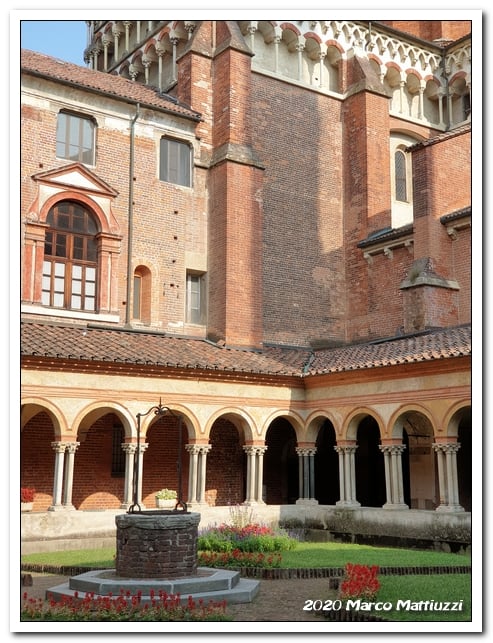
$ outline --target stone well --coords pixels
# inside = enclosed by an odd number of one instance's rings
[[[197,543],[200,514],[182,511],[143,511],[115,516],[117,529],[116,546],[116,575],[123,578],[172,579],[190,577],[197,574]]]

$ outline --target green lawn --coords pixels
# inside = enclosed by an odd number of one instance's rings
[[[370,546],[353,544],[300,542],[295,549],[282,552],[282,568],[293,568],[343,567],[347,562],[381,566],[462,566],[471,564],[471,556],[464,554],[451,554],[433,551]],[[25,555],[21,557],[21,563],[59,566],[100,568],[114,567],[115,547],[84,550],[63,551]]]
[[[392,548],[330,542],[326,543],[300,542],[296,548],[282,553],[282,567],[287,568],[306,567],[343,567],[348,562],[360,564],[384,566],[438,566],[442,565],[461,566],[471,564],[471,556],[464,554],[450,554],[443,552],[409,549]]]
[[[365,612],[395,621],[470,621],[472,606],[470,574],[439,574],[435,575],[379,575],[381,586],[377,601],[391,605],[391,610]],[[442,552],[336,543],[318,543],[300,542],[296,548],[282,553],[282,568],[344,567],[347,562],[385,567],[390,566],[463,566],[471,564],[471,556],[464,554],[449,554]],[[51,566],[85,567],[92,568],[114,568],[114,556],[116,551],[114,547],[86,550],[64,551],[25,555],[21,557],[21,563]],[[432,610],[430,602],[426,610],[422,601],[434,601],[435,606],[441,601],[458,604],[461,610]],[[336,594],[328,588],[327,597],[318,598],[335,598]]]

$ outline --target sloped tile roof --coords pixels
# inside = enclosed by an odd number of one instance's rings
[[[468,325],[382,341],[342,347],[330,350],[317,351],[314,356],[309,369],[310,375],[325,373],[330,373],[404,364],[471,355],[471,326]]]
[[[199,113],[193,110],[188,106],[178,103],[174,98],[166,94],[159,93],[157,89],[137,83],[119,76],[93,70],[46,55],[28,50],[22,49],[20,58],[21,72],[39,76],[76,86],[91,91],[136,103],[153,108],[170,112],[198,121],[201,117]]]
[[[156,366],[183,369],[194,369],[276,375],[295,375],[299,374],[307,358],[308,351],[276,348],[261,352],[221,347],[208,341],[135,331],[98,329],[78,326],[63,326],[40,323],[21,323],[21,355],[97,362]]]
[[[218,346],[208,341],[126,330],[99,329],[73,325],[67,326],[25,321],[21,325],[21,354],[26,357],[47,357],[53,359],[153,366],[162,368],[193,369],[254,374],[293,376],[306,376],[429,361],[471,355],[471,326],[463,326],[382,341],[314,351],[281,347],[266,347],[261,351],[251,351]]]

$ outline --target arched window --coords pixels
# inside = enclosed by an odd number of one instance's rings
[[[97,280],[97,242],[95,236],[98,231],[96,222],[91,212],[77,202],[61,201],[51,208],[47,217],[48,227],[45,238],[42,284],[42,305],[51,307],[92,312],[96,312]]]
[[[397,150],[394,157],[395,165],[395,199],[398,201],[407,201],[407,168],[406,157],[403,151]]]
[[[151,272],[147,266],[140,265],[135,268],[133,279],[133,288],[132,315],[133,319],[144,324],[151,324]]]

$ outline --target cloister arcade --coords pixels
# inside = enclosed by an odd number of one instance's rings
[[[346,507],[380,507],[391,510],[417,509],[443,511],[471,511],[471,410],[468,401],[457,402],[446,409],[415,404],[405,405],[395,411],[386,423],[372,407],[355,409],[344,414],[343,409],[313,411],[307,418],[297,411],[279,409],[263,416],[263,425],[258,427],[253,415],[239,408],[220,409],[211,415],[203,432],[192,409],[178,405],[162,416],[145,416],[139,437],[135,419],[124,405],[100,402],[81,406],[71,427],[59,408],[40,399],[26,399],[22,405],[21,460],[22,484],[36,487],[36,511],[113,509],[129,507],[132,502],[132,483],[136,450],[139,446],[139,504],[153,508],[155,491],[164,487],[179,489],[181,476],[182,499],[192,507],[238,504],[319,504]]]

